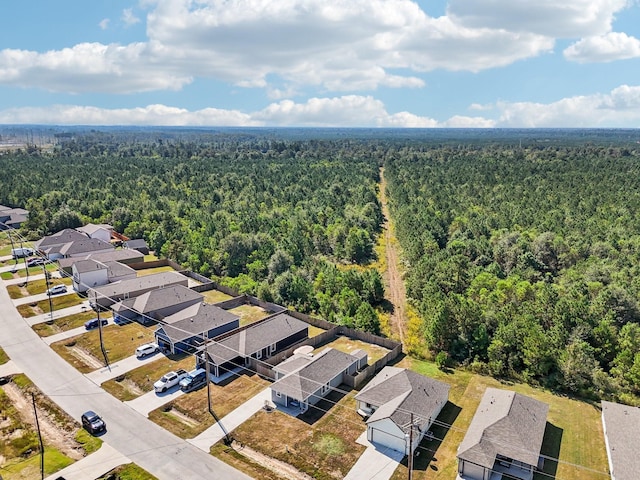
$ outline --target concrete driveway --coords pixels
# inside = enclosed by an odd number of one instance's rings
[[[47,293],[43,293],[20,298],[13,300],[13,305],[17,306],[25,304],[34,303],[44,300],[47,300],[49,297]],[[76,295],[76,294],[71,287],[67,286],[67,292],[63,294],[52,295],[52,298],[57,297],[68,295]]]
[[[88,330],[83,326],[73,329],[69,330],[53,335],[45,337],[42,337],[43,341],[48,345],[50,345],[53,343],[80,335],[87,332],[92,330]],[[108,323],[105,326],[114,324],[113,319],[107,319]],[[96,331],[97,329],[91,329]]]
[[[97,385],[100,385],[104,382],[117,377],[142,365],[142,364],[150,362],[156,359],[161,358],[162,354],[158,353],[139,359],[134,355],[127,357],[112,364],[108,367],[103,367],[92,372],[85,374],[86,377]]]
[[[177,385],[163,393],[157,393],[154,391],[148,392],[141,396],[133,400],[124,402],[127,405],[146,417],[148,416],[149,412],[185,394]]]
[[[49,321],[53,318],[54,319],[61,318],[70,315],[80,313],[88,312],[92,311],[87,300],[81,304],[76,305],[62,309],[54,310],[53,315],[47,313],[31,317],[24,318],[29,326],[32,326],[38,323]]]
[[[373,444],[367,440],[367,430],[357,439],[357,442],[367,447],[366,449],[347,475],[344,480],[386,480],[390,478],[405,455],[402,453],[386,448],[380,448]]]

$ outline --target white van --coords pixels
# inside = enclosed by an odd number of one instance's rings
[[[25,247],[20,247],[22,248],[16,248],[11,250],[11,254],[14,259],[23,258],[33,255],[36,251],[34,249]]]

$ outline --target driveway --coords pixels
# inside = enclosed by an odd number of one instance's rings
[[[81,304],[76,305],[62,309],[54,310],[53,315],[53,319],[60,318],[70,315],[74,314],[87,312],[92,311],[87,300]],[[40,315],[25,318],[25,320],[30,327],[38,323],[49,321],[52,319],[52,315],[49,313],[45,313]]]
[[[11,285],[25,283],[26,279],[26,277],[21,277],[19,278],[15,278],[7,280],[4,280],[6,286],[7,285]],[[45,278],[44,274],[38,274],[34,275],[30,275],[29,277],[29,281],[31,281],[40,280]]]
[[[147,417],[150,412],[173,400],[185,394],[177,385],[163,393],[157,393],[154,391],[148,392],[141,396],[133,400],[124,402],[127,405],[146,417]]]
[[[73,329],[69,330],[45,337],[42,337],[43,341],[48,345],[50,345],[53,343],[80,335],[89,331],[83,326]],[[113,324],[113,319],[107,319],[108,321],[107,325]]]
[[[108,429],[101,439],[123,455],[161,480],[200,480],[204,478],[215,480],[243,480],[249,477],[151,422],[132,409],[124,407],[122,403],[72,367],[45,344],[31,329],[15,309],[5,289],[0,285],[0,345],[19,369],[25,373],[39,388],[73,418],[79,419],[83,412],[90,409],[99,413],[107,421]]]
[[[46,292],[44,293],[38,294],[20,298],[13,300],[13,305],[17,306],[25,304],[35,303],[44,300],[48,300],[49,296]],[[67,293],[63,294],[52,295],[51,298],[58,297],[69,295],[77,295],[69,286]]]
[[[367,447],[363,453],[347,475],[344,480],[386,480],[390,478],[405,455],[402,453],[386,448],[379,448],[367,440],[367,430],[357,439],[357,442]]]
[[[65,480],[81,480],[94,479],[99,477],[116,467],[127,463],[131,463],[131,460],[119,453],[116,449],[105,443],[104,442],[100,449],[78,461],[48,477],[44,480],[55,480],[60,477],[64,477]]]
[[[138,359],[135,355],[127,357],[112,364],[108,367],[103,367],[92,372],[85,374],[86,377],[97,385],[100,385],[104,382],[113,379],[144,364],[161,357],[160,352],[141,359]]]

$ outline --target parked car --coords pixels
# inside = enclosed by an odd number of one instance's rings
[[[39,257],[32,257],[27,259],[27,266],[29,267],[33,266],[44,265],[45,261],[43,258]]]
[[[159,350],[159,346],[155,343],[148,343],[138,347],[135,352],[137,358],[143,358],[149,355],[151,355],[158,352]]]
[[[154,383],[154,390],[158,393],[162,393],[175,386],[179,384],[180,381],[188,376],[188,372],[182,369],[175,371],[171,371],[162,376],[158,381]]]
[[[185,392],[189,392],[197,389],[205,385],[207,381],[205,369],[199,368],[193,370],[189,372],[188,376],[183,379],[179,382],[180,388]]]
[[[55,285],[47,290],[47,294],[53,295],[65,293],[67,292],[67,288],[66,285]]]
[[[23,247],[19,247],[21,248],[16,248],[11,250],[11,252],[13,259],[29,257],[29,256],[34,254],[35,250],[31,248]]]
[[[95,412],[90,410],[86,412],[82,415],[81,420],[83,426],[89,433],[94,434],[106,431],[106,424],[102,418]]]
[[[99,321],[97,317],[86,321],[84,325],[87,330],[93,329],[98,327],[99,325]],[[100,319],[100,323],[104,326],[108,324],[108,320],[103,318],[104,319]]]

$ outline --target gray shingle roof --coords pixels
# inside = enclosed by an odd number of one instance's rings
[[[371,417],[366,422],[370,423],[384,418],[389,418],[397,425],[408,432],[408,426],[411,422],[411,414],[425,422],[434,414],[448,398],[450,386],[447,384],[406,369],[386,366],[355,396],[356,400],[378,407]]]
[[[606,401],[602,401],[602,417],[612,477],[616,480],[636,480],[640,474],[640,408]]]
[[[186,276],[174,271],[169,271],[137,277],[132,279],[124,280],[106,285],[89,289],[94,291],[97,298],[120,296],[126,293],[134,293],[147,288],[160,288],[168,285],[172,285],[187,281]]]
[[[303,401],[307,399],[322,386],[327,384],[351,366],[358,362],[359,358],[332,348],[328,348],[311,358],[307,365],[302,365],[299,369],[285,376],[273,384],[272,389],[286,395],[291,398]]]
[[[70,267],[78,261],[90,259],[102,262],[114,261],[121,262],[127,260],[137,260],[143,263],[144,255],[137,251],[125,249],[119,249],[108,252],[100,253],[90,253],[80,259],[80,257],[62,258],[57,261],[60,268],[66,268]]]
[[[88,239],[87,235],[79,232],[73,229],[65,229],[49,236],[44,237],[34,243],[35,248],[44,251],[55,246],[61,246],[73,241],[77,240]]]
[[[114,249],[113,245],[109,243],[96,238],[85,238],[84,239],[74,240],[63,245],[59,250],[60,253],[65,256],[70,255],[95,252]]]
[[[101,229],[103,229],[109,231],[109,232],[113,230],[113,226],[106,224],[94,224],[90,223],[84,226],[80,227],[79,227],[75,230],[86,233],[87,235],[91,235],[97,231]]]
[[[216,364],[220,365],[229,361],[239,356],[248,356],[300,332],[308,330],[308,324],[297,319],[287,314],[282,313],[254,325],[250,326],[244,330],[231,335],[218,342],[211,343],[207,348],[207,352],[211,360]]]
[[[196,335],[201,335],[212,329],[238,321],[240,317],[214,305],[202,303],[198,303],[163,319],[166,324],[158,328],[157,331],[163,331],[172,342],[178,342],[192,337]]]
[[[549,406],[542,402],[515,392],[493,388],[487,388],[463,440],[458,449],[458,458],[488,468],[493,468],[497,454],[534,466],[537,466],[544,434]]]
[[[168,286],[170,287],[159,288],[145,293],[135,298],[132,307],[134,310],[142,314],[149,313],[161,309],[187,302],[202,300],[203,296],[201,294],[181,285]]]

